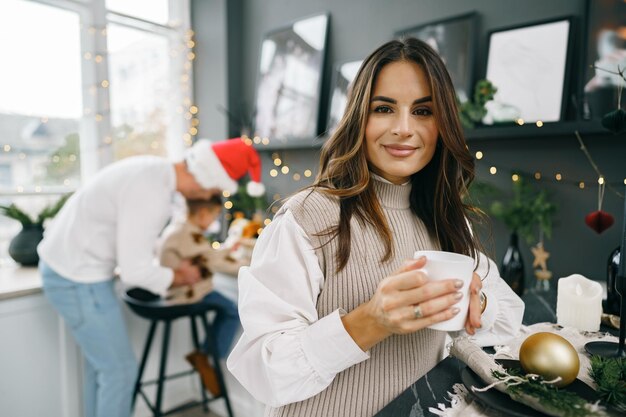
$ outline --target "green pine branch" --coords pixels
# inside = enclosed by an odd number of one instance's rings
[[[0,213],[6,217],[11,218],[20,222],[24,226],[29,226],[34,224],[33,219],[25,212],[12,203],[8,206],[4,205],[0,205]]]
[[[18,221],[24,226],[42,225],[46,219],[54,217],[60,210],[71,195],[71,193],[63,196],[56,202],[43,208],[41,212],[37,215],[36,219],[34,219],[24,211],[18,207],[13,203],[9,205],[0,205],[0,214]]]
[[[548,384],[542,383],[543,379],[541,377],[535,378],[525,378],[525,375],[518,369],[507,369],[507,373],[503,373],[496,371],[492,371],[492,375],[496,378],[500,380],[504,379],[508,376],[518,376],[527,380],[517,385],[507,385],[506,391],[514,398],[522,400],[526,397],[531,397],[537,400],[542,407],[556,415],[567,417],[587,417],[600,416],[605,414],[591,412],[588,406],[588,402],[574,393],[563,389],[559,389],[552,384]]]
[[[605,358],[595,355],[591,359],[590,375],[598,386],[597,391],[602,401],[606,402],[620,411],[626,413],[626,358]]]

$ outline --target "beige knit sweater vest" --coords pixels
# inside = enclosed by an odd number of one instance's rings
[[[369,359],[339,373],[328,387],[320,393],[304,401],[266,410],[266,416],[297,417],[349,417],[372,416],[428,371],[433,368],[441,357],[446,333],[427,329],[412,334],[391,336],[371,349]],[[425,226],[409,209],[410,184],[400,186],[373,180],[376,192],[393,235],[393,257],[387,262],[381,262],[384,252],[384,246],[381,238],[371,226],[364,225],[353,216],[351,223],[351,251],[347,266],[336,274],[337,238],[315,251],[326,280],[317,302],[318,317],[324,317],[340,307],[349,312],[372,297],[380,281],[398,269],[404,260],[412,258],[416,250],[439,249],[428,236]],[[328,237],[315,236],[320,232],[338,223],[339,211],[337,199],[326,196],[317,191],[304,191],[291,198],[287,205],[316,248],[328,241]]]

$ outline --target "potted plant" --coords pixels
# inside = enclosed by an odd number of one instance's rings
[[[0,214],[18,221],[22,224],[22,230],[11,240],[8,251],[10,256],[18,263],[24,266],[37,266],[39,259],[37,252],[37,246],[43,237],[43,227],[45,220],[54,217],[60,210],[71,194],[63,195],[56,203],[47,206],[38,214],[36,218],[33,218],[14,204],[7,205],[0,205]]]
[[[501,221],[511,233],[509,245],[502,260],[500,273],[502,277],[518,295],[522,295],[525,287],[525,272],[523,259],[519,247],[519,237],[523,238],[529,244],[535,241],[538,231],[539,237],[538,241],[543,245],[543,237],[550,238],[552,230],[552,220],[556,210],[556,205],[549,200],[548,193],[544,190],[538,191],[527,182],[520,175],[517,180],[512,182],[512,192],[509,196],[492,186],[481,184],[471,190],[473,197],[479,196],[488,197],[492,200],[490,205],[486,205],[485,211],[490,215]]]

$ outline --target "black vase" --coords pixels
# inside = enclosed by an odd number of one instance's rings
[[[620,258],[620,247],[618,246],[609,256],[607,266],[607,294],[606,305],[604,309],[605,313],[619,315],[620,313],[620,296],[617,291],[616,282]]]
[[[12,259],[24,266],[37,266],[39,259],[37,251],[37,246],[43,238],[43,226],[39,224],[35,224],[33,225],[25,225],[19,233],[11,240],[8,251]]]
[[[503,279],[507,282],[514,292],[520,296],[523,295],[525,287],[525,276],[523,260],[518,244],[518,235],[514,232],[511,236],[509,246],[506,251],[502,261],[500,273]]]

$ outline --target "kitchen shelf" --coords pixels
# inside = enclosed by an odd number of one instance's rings
[[[600,120],[592,120],[590,121],[569,121],[544,123],[542,127],[537,127],[534,123],[521,125],[514,124],[506,125],[499,125],[480,127],[466,130],[465,133],[467,141],[491,140],[504,139],[519,139],[539,137],[561,137],[573,135],[576,130],[582,135],[611,135],[613,134],[601,125]]]

